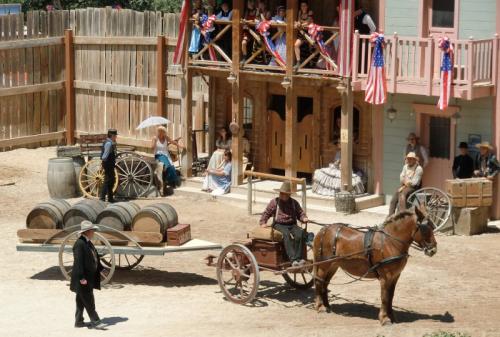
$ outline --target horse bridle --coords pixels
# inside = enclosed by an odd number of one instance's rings
[[[417,222],[417,226],[414,231],[411,238],[411,243],[412,247],[418,250],[421,250],[432,249],[432,243],[426,241],[425,238],[429,236],[429,231],[432,231],[431,225],[428,219],[428,217],[425,217],[422,222]],[[415,236],[420,230],[422,237],[424,248],[419,245],[415,244]]]

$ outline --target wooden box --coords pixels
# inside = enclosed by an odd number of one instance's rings
[[[251,249],[255,257],[258,264],[267,267],[272,268],[276,268],[287,261],[286,255],[283,244],[280,242],[276,242],[266,241],[254,239],[252,240]]]
[[[191,240],[191,236],[190,225],[188,224],[179,224],[173,227],[172,227],[167,230],[167,245],[170,246],[180,246],[187,242]]]
[[[491,181],[485,178],[473,178],[469,179],[464,179],[446,180],[446,192],[450,198],[453,207],[472,207],[491,206],[492,204],[493,185]]]

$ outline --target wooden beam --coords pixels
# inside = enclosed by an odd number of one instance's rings
[[[66,116],[66,145],[74,145],[75,118],[75,94],[73,84],[74,84],[75,70],[74,65],[73,30],[65,30],[65,74]]]
[[[337,87],[342,98],[341,117],[341,176],[342,190],[352,191],[352,171],[353,149],[353,95],[351,82],[351,78],[345,78],[343,82]]]
[[[384,106],[382,105],[372,106],[372,159],[373,167],[372,171],[373,179],[372,178],[373,184],[373,194],[377,195],[381,195],[383,192],[383,156],[384,128]]]
[[[157,50],[156,54],[157,72],[157,109],[156,113],[158,117],[159,116],[167,117],[165,106],[165,99],[164,95],[166,88],[166,78],[165,55],[165,45],[164,36],[157,36]]]
[[[297,126],[298,119],[297,108],[297,97],[295,89],[293,86],[286,90],[286,100],[285,139],[285,175],[291,177],[297,177],[298,159],[298,141]]]
[[[149,139],[141,139],[131,138],[120,135],[119,134],[118,143],[119,145],[123,145],[139,147],[147,148],[149,149],[151,144],[151,140]],[[90,133],[87,131],[75,130],[75,138],[78,139],[85,135],[87,135]]]
[[[32,144],[41,142],[52,141],[57,141],[62,140],[65,136],[65,131],[60,131],[58,132],[47,133],[43,134],[26,136],[13,138],[4,140],[0,140],[0,148],[6,147],[17,146]]]
[[[0,97],[4,97],[18,95],[42,92],[52,90],[58,90],[64,88],[65,81],[58,81],[56,82],[52,82],[40,84],[32,85],[22,86],[7,88],[0,88]]]
[[[64,37],[48,37],[50,38],[31,39],[27,39],[8,41],[3,41],[0,45],[0,50],[21,49],[26,48],[41,47],[57,45],[61,45],[64,44]]]
[[[191,70],[187,69],[184,77],[181,81],[181,92],[182,130],[182,138],[185,148],[185,153],[183,154],[181,159],[182,171],[183,176],[187,178],[192,176],[193,149],[192,146],[193,138],[192,132],[193,126],[192,105],[193,97],[192,93],[193,87],[193,80]]]
[[[496,66],[496,73],[492,76],[496,78],[495,89],[495,101],[492,122],[493,126],[492,135],[493,135],[492,144],[496,151],[497,159],[500,154],[500,86],[497,81],[500,79],[500,67]],[[493,203],[491,207],[491,218],[496,220],[500,219],[500,177],[495,177],[494,184]],[[498,48],[500,47],[498,43],[493,44],[497,48],[493,50],[493,54],[496,59],[494,62],[497,64],[500,64],[500,52]],[[500,13],[500,8],[497,7],[497,32],[500,32],[500,20],[498,17],[498,13]],[[498,39],[498,36],[495,37]]]
[[[148,96],[157,96],[157,89],[153,88],[139,87],[135,87],[123,85],[109,84],[105,83],[85,81],[75,80],[74,83],[74,88],[79,89],[95,90],[100,91],[104,91],[116,93],[127,94],[141,96],[141,95]]]
[[[286,15],[287,24],[286,29],[286,46],[287,44],[286,53],[286,58],[287,62],[286,67],[286,75],[290,78],[293,74],[293,67],[295,59],[294,45],[296,40],[297,35],[297,31],[294,27],[297,16],[298,10],[298,1],[294,0],[287,0]]]
[[[157,45],[158,40],[154,37],[134,37],[130,36],[110,37],[88,36],[74,36],[74,44],[79,45],[130,45],[134,46],[136,45],[149,46],[153,46]]]

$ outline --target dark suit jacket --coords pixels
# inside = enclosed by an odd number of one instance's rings
[[[71,277],[70,289],[74,292],[92,291],[94,289],[100,289],[100,272],[103,268],[100,262],[98,254],[94,246],[91,242],[88,242],[82,235],[75,243],[73,247],[74,262]],[[87,280],[87,285],[81,285],[79,281],[83,279]]]

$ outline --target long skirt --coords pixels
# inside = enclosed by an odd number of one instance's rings
[[[178,186],[179,184],[179,178],[177,175],[175,168],[167,156],[162,154],[163,155],[155,155],[155,159],[159,161],[163,164],[163,172],[166,177],[167,184],[173,186]]]
[[[334,164],[330,164],[329,168],[323,168],[315,171],[313,178],[313,184],[312,191],[315,193],[326,196],[334,196],[341,191],[342,187],[341,180],[341,172],[340,167]],[[365,193],[364,183],[361,177],[357,174],[353,172],[352,179],[353,192],[358,195]]]
[[[210,169],[223,169],[224,165],[224,150],[222,149],[217,149],[212,155],[209,162],[208,167]]]
[[[200,49],[201,33],[199,28],[193,27],[189,48],[189,53],[198,53]]]

